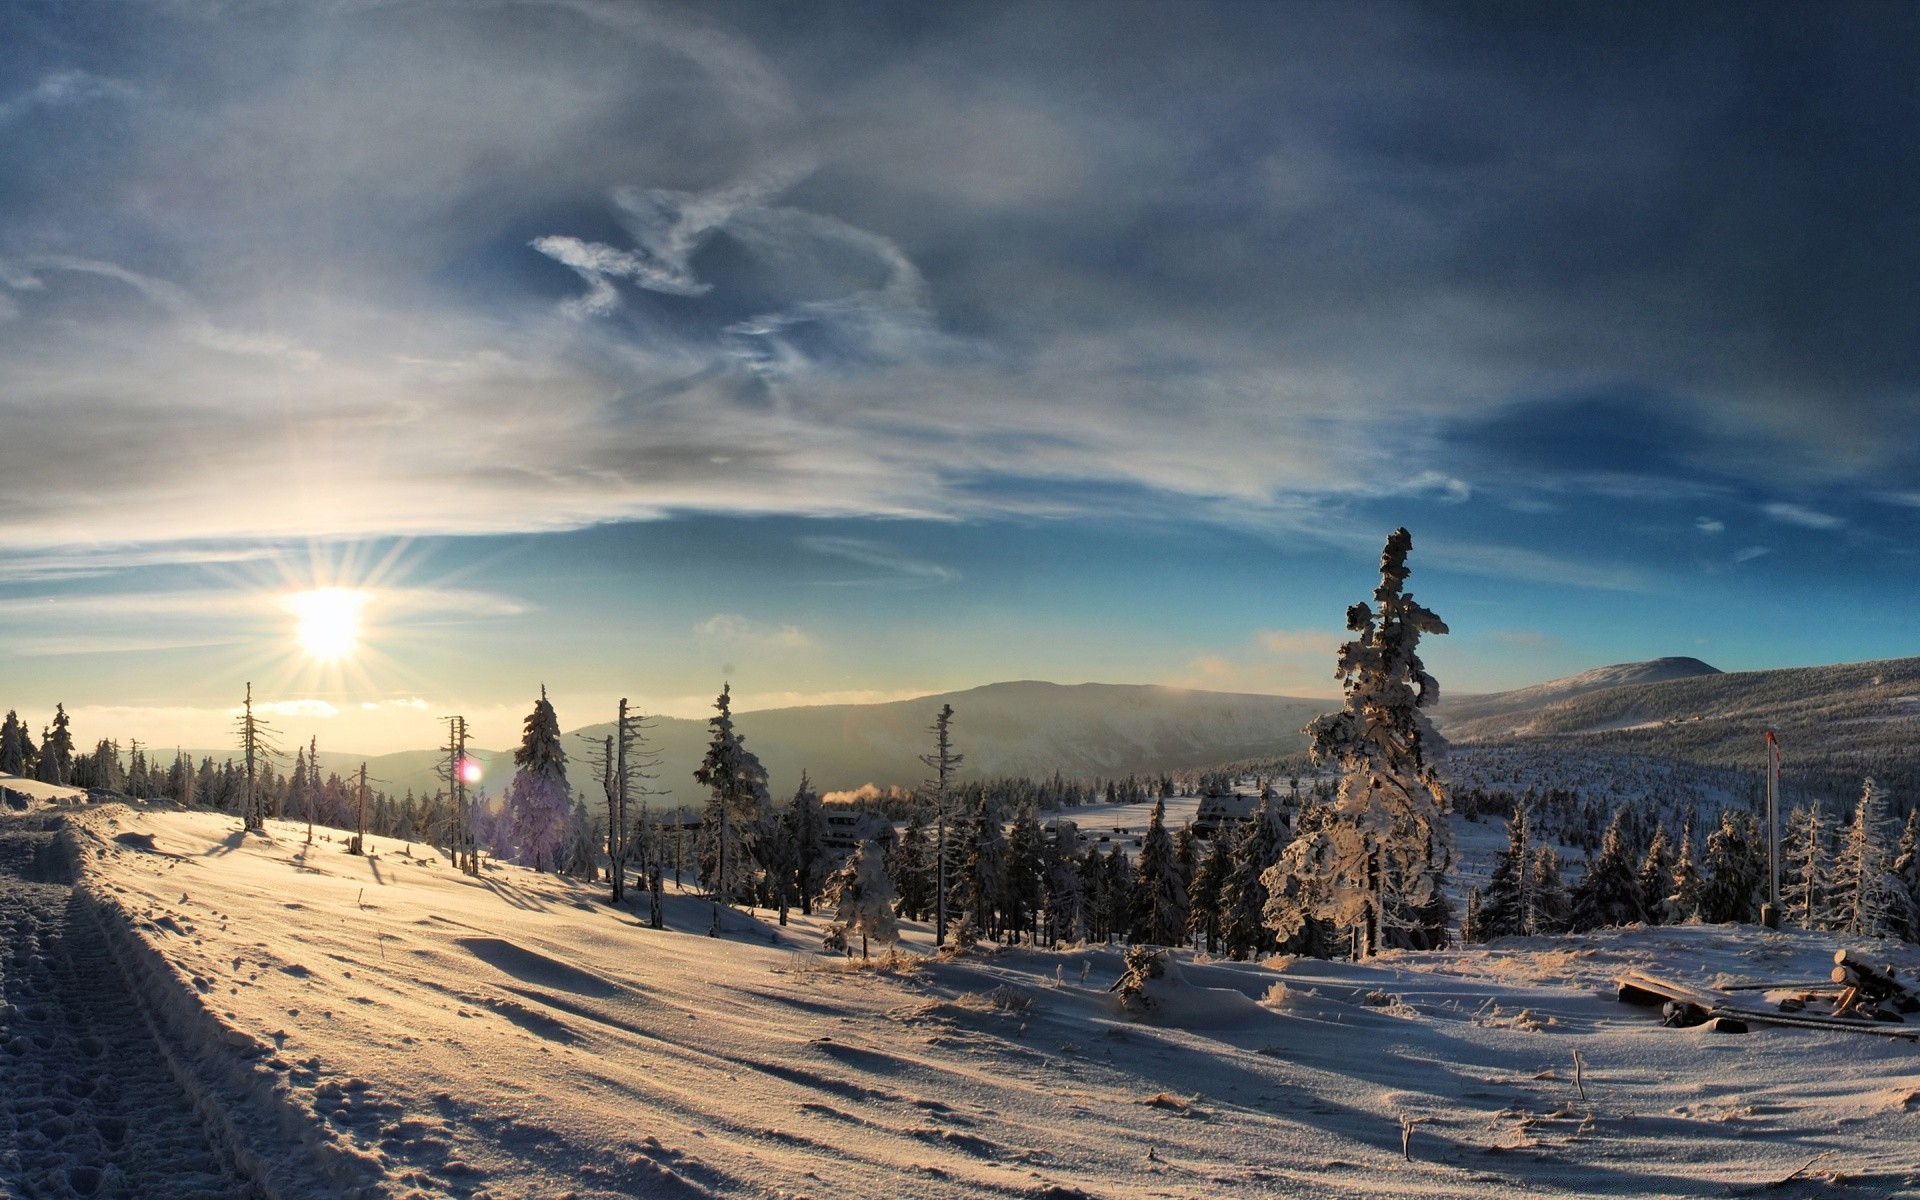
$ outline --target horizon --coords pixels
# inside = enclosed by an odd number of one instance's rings
[[[1018,679],[1070,679],[1332,700],[1344,610],[1370,593],[1387,531],[1413,530],[1411,590],[1453,629],[1422,646],[1445,695],[1503,692],[1609,665],[1688,655],[1730,672],[1905,657],[1920,478],[1920,380],[1911,340],[1920,146],[1907,70],[1920,30],[1906,9],[1732,6],[1458,10],[1426,4],[1070,6],[526,2],[262,8],[114,2],[5,7],[0,19],[0,638],[10,707],[37,733],[64,702],[80,739],[219,747],[249,679],[288,739],[374,754],[436,745],[439,716],[466,714],[478,745],[510,746],[543,684],[570,729],[604,722],[622,695],[646,711],[700,719],[728,680],[743,711],[918,698]]]

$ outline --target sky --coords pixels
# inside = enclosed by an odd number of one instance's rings
[[[1345,607],[1370,593],[1386,533],[1413,531],[1412,590],[1452,626],[1425,654],[1446,691],[1498,691],[1608,663],[1690,654],[1729,671],[1912,654],[1920,522],[1920,85],[1920,10],[1905,4],[747,3],[15,0],[0,7],[0,695],[37,730],[63,702],[80,738],[223,747],[247,682],[289,737],[368,754],[435,744],[440,716],[464,712],[482,745],[509,745],[543,683],[568,727],[608,719],[621,695],[649,711],[700,716],[727,680],[740,708],[902,698],[1020,677],[1328,696]],[[345,591],[348,654],[316,656],[300,593]]]

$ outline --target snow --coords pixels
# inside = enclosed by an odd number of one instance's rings
[[[0,791],[9,794],[7,799],[0,803],[0,808],[15,809],[84,802],[87,798],[86,792],[78,788],[0,773]]]
[[[1766,1029],[1743,1035],[1663,1028],[1651,1012],[1614,1001],[1612,976],[1631,967],[1705,986],[1721,978],[1820,979],[1831,962],[1833,937],[1711,926],[1622,930],[1429,953],[1390,953],[1371,963],[1209,961],[1181,951],[1145,1021],[1123,1016],[1107,990],[1122,969],[1119,948],[982,950],[950,961],[929,959],[926,927],[903,922],[905,957],[870,969],[814,953],[827,918],[799,918],[786,930],[741,911],[712,939],[706,902],[669,887],[666,932],[572,881],[493,863],[474,879],[423,848],[374,837],[366,859],[277,821],[261,839],[221,814],[105,806],[71,815],[84,895],[108,916],[102,926],[155,955],[135,990],[202,1057],[218,1050],[236,1067],[224,1093],[243,1110],[271,1100],[279,1116],[241,1128],[256,1152],[321,1162],[307,1185],[283,1170],[268,1194],[601,1198],[617,1196],[1266,1196],[1813,1195],[1839,1170],[1866,1196],[1920,1186],[1920,1048],[1901,1041],[1814,1030]],[[1847,941],[1872,962],[1920,966],[1915,947]],[[1832,1152],[1787,1188],[1766,1190],[1821,1151]]]

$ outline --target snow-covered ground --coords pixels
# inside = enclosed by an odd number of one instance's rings
[[[603,890],[503,866],[468,879],[432,853],[377,839],[368,859],[274,822],[268,838],[242,837],[227,816],[107,806],[72,816],[85,896],[113,935],[159,951],[165,968],[135,974],[142,1003],[176,1015],[168,1028],[240,1066],[221,1094],[277,1114],[242,1131],[261,1154],[297,1153],[320,1167],[271,1178],[275,1194],[510,1197],[711,1196],[1711,1196],[1885,1196],[1920,1187],[1920,1046],[1841,1032],[1764,1029],[1743,1035],[1661,1028],[1655,1015],[1614,1001],[1612,975],[1631,966],[1703,984],[1722,976],[1818,980],[1831,960],[1831,938],[1718,927],[1637,930],[1386,957],[1371,964],[1178,962],[1184,981],[1145,1022],[1121,1016],[1106,990],[1121,971],[1117,950],[1003,951],[945,963],[921,959],[926,931],[910,927],[908,967],[861,971],[813,953],[821,924],[731,916],[725,938],[706,938],[710,909],[690,894],[669,896],[667,932],[602,903]],[[1872,960],[1916,966],[1913,948],[1866,945]],[[1788,1186],[1768,1188],[1824,1152]]]

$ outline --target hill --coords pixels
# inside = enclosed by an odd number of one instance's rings
[[[1467,697],[1438,706],[1435,715],[1449,739],[1468,745],[1520,744],[1539,747],[1654,755],[1707,765],[1762,769],[1764,730],[1774,729],[1783,747],[1783,776],[1789,788],[1840,800],[1857,794],[1862,776],[1872,774],[1901,793],[1920,785],[1920,657],[1860,663],[1731,673],[1660,668],[1660,664],[1697,662],[1665,659],[1602,670],[1631,680],[1636,668],[1672,670],[1667,678],[1586,686],[1579,683],[1596,672],[1497,696]]]
[[[1202,691],[1148,685],[1076,684],[1018,681],[889,703],[792,707],[735,713],[736,727],[769,770],[776,794],[792,792],[804,768],[821,790],[917,785],[928,773],[917,757],[931,750],[930,725],[942,704],[954,706],[954,747],[965,756],[962,778],[1010,776],[1124,777],[1207,767],[1238,759],[1304,750],[1306,722],[1335,705],[1331,700]],[[697,804],[701,799],[690,779],[709,738],[704,719],[651,718],[648,742],[660,761],[655,786],[671,794],[655,804]],[[367,759],[369,773],[391,792],[436,790],[441,752],[421,749]],[[565,741],[577,764],[570,778],[576,788],[591,794],[597,789],[585,757],[614,729],[611,722],[574,729]],[[476,749],[490,789],[498,794],[510,770],[511,751]],[[321,750],[321,769],[343,773],[359,768],[360,756]]]

